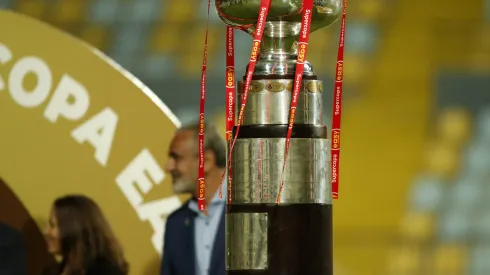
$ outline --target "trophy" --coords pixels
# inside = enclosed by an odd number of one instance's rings
[[[322,102],[323,84],[316,76],[310,62],[304,62],[304,70],[290,143],[290,149],[284,172],[285,144],[298,50],[298,40],[301,27],[303,0],[272,0],[264,27],[262,41],[255,67],[241,124],[232,155],[231,202],[227,204],[226,221],[226,267],[228,275],[332,275],[332,195],[330,163],[330,142],[327,137],[327,128],[324,123]],[[253,35],[258,19],[261,0],[216,0],[215,4],[219,16],[224,23]],[[342,13],[342,0],[314,0],[310,24],[310,33],[336,21]],[[244,93],[244,79],[238,83],[237,102],[241,99]],[[279,205],[276,201],[280,186],[284,182]]]

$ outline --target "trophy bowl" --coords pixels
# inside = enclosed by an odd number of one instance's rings
[[[269,12],[265,23],[262,41],[256,68],[254,72],[254,76],[266,76],[277,75],[281,76],[290,75],[294,70],[296,62],[297,40],[300,32],[301,22],[301,15],[303,8],[303,0],[271,0]],[[255,31],[261,0],[215,0],[215,4],[218,15],[224,23],[235,28],[246,32],[252,35]],[[340,17],[342,10],[342,0],[315,0],[313,4],[313,11],[311,21],[310,33],[333,23]],[[306,61],[304,72],[305,77],[314,75],[312,64]]]
[[[218,14],[222,21],[229,25],[243,30],[252,34],[255,30],[255,25],[260,8],[261,0],[251,0],[247,1],[237,0],[216,0],[215,3]],[[298,34],[301,20],[301,15],[303,4],[303,0],[271,0],[270,10],[266,21],[268,23],[265,27],[264,36],[278,35],[277,30],[278,26],[286,27],[296,35]],[[342,10],[342,0],[316,0],[313,5],[314,6],[312,16],[310,33],[323,27],[330,25],[338,19]],[[276,27],[276,32],[273,32],[274,27]]]

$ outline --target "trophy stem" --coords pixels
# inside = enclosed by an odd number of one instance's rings
[[[296,46],[297,37],[263,37],[262,41],[261,46],[260,54],[287,54],[296,55],[297,50],[295,44]]]
[[[291,79],[295,71],[297,55],[297,43],[299,36],[300,24],[296,22],[266,22],[263,35],[257,62],[255,67],[254,76],[268,77],[281,76]],[[311,62],[306,61],[304,71],[304,75],[309,76],[315,76]]]
[[[298,38],[300,28],[300,24],[293,22],[273,21],[271,22],[267,22],[264,28],[264,34],[261,46],[261,53],[275,53],[284,54],[282,53],[295,54],[296,50],[294,46]]]

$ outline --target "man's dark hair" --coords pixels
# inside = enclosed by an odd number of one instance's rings
[[[225,141],[218,131],[217,127],[213,124],[209,122],[205,122],[204,127],[204,151],[210,151],[214,152],[216,165],[221,168],[225,168],[227,164],[227,156],[226,143]],[[190,123],[182,126],[178,131],[192,131],[195,135],[196,149],[197,147],[197,139],[199,131],[199,123]]]

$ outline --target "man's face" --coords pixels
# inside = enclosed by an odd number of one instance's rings
[[[193,132],[189,131],[180,131],[182,132],[177,132],[172,141],[169,150],[169,158],[165,168],[167,172],[172,175],[173,190],[176,194],[195,193],[197,189],[198,171],[197,141]]]

